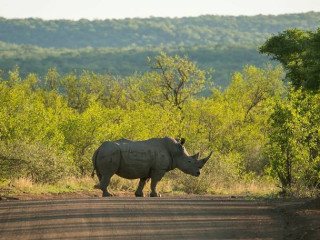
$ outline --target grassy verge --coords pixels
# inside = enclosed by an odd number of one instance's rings
[[[37,194],[50,193],[55,194],[62,193],[66,193],[78,191],[88,191],[93,190],[94,180],[88,177],[84,177],[80,178],[71,177],[69,178],[60,180],[54,184],[48,184],[34,183],[31,179],[27,178],[20,178],[14,179],[10,181],[4,181],[0,183],[0,192],[4,193],[5,192],[9,194],[24,194],[22,193]]]
[[[19,178],[9,181],[4,181],[0,182],[0,195],[6,195],[8,196],[18,194],[61,194],[79,192],[98,192],[92,187],[98,182],[97,178],[93,179],[90,177],[86,176],[81,178],[71,177],[62,179],[54,184],[44,184],[34,183],[31,179],[25,178]],[[275,196],[278,190],[272,183],[259,181],[261,182],[252,182],[248,183],[242,182],[231,184],[214,184],[204,192],[201,194],[226,195],[236,195],[249,196],[264,197]],[[164,178],[159,183],[157,187],[158,192],[169,195],[196,194],[200,192],[193,192],[192,188],[188,190],[188,187],[192,187],[187,185],[180,181],[169,179],[171,178]],[[129,180],[116,176],[114,176],[111,181],[109,188],[111,192],[115,193],[120,192],[134,193],[138,184],[138,180]],[[150,187],[150,182],[148,182],[145,187],[144,191],[146,195],[151,192]]]

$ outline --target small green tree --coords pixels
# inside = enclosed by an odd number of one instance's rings
[[[172,57],[166,55],[163,51],[159,56],[155,57],[154,61],[148,60],[149,65],[153,70],[157,71],[157,74],[152,74],[151,77],[154,78],[153,87],[159,87],[159,91],[155,94],[159,98],[161,102],[167,102],[181,110],[186,101],[200,93],[206,88],[211,86],[212,82],[208,76],[207,72],[199,69],[196,64],[192,62],[186,57],[182,58],[178,56]]]
[[[320,176],[319,172],[320,164],[319,152],[320,148],[319,123],[319,113],[320,107],[318,95],[308,94],[300,90],[296,91],[291,89],[285,99],[277,101],[270,119],[271,121],[271,128],[269,134],[269,143],[267,144],[266,153],[270,161],[270,166],[271,174],[279,179],[283,193],[284,193],[300,186],[304,186],[308,188],[313,188],[319,186],[320,180]]]

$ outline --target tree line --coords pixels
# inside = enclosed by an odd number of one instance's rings
[[[234,45],[230,46],[218,45],[213,45],[185,47],[155,47],[151,48],[145,47],[123,48],[101,48],[65,49],[50,49],[33,46],[19,45],[0,43],[0,66],[4,72],[4,76],[8,78],[8,72],[19,66],[19,72],[22,77],[26,77],[29,73],[36,73],[42,79],[50,68],[55,68],[63,75],[73,72],[81,74],[82,70],[92,71],[101,74],[106,74],[117,75],[121,77],[129,76],[137,72],[143,73],[149,71],[146,61],[147,57],[153,58],[163,51],[171,55],[187,56],[191,61],[196,62],[200,68],[208,71],[213,67],[215,70],[214,80],[216,85],[225,88],[230,84],[230,77],[234,71],[241,71],[241,66],[248,64],[253,64],[261,68],[268,61],[267,57],[260,55],[254,45],[248,46]]]
[[[171,55],[188,56],[191,61],[197,62],[199,67],[204,70],[215,69],[215,84],[224,88],[230,84],[230,78],[233,72],[241,71],[241,67],[247,64],[252,64],[258,67],[263,67],[267,61],[266,56],[258,54],[257,47],[264,42],[271,35],[289,28],[298,28],[308,30],[316,29],[319,23],[320,13],[310,12],[309,13],[268,16],[259,15],[250,17],[246,16],[206,16],[183,18],[161,18],[110,20],[97,20],[91,21],[83,19],[78,21],[60,20],[53,20],[47,21],[39,19],[10,19],[0,18],[0,67],[4,72],[4,77],[8,78],[8,72],[19,66],[20,76],[25,77],[30,73],[35,73],[40,78],[44,78],[49,68],[56,68],[62,76],[73,71],[80,75],[83,70],[94,71],[95,73],[117,75],[123,77],[131,75],[136,72],[145,73],[148,69],[145,59],[149,57],[154,57],[163,51]]]

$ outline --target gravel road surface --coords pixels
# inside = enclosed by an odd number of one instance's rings
[[[210,197],[150,198],[116,198],[68,199],[62,199],[30,201],[0,201],[0,239],[134,239],[229,239],[282,239],[285,234],[285,221],[274,208],[265,201],[258,200],[224,199],[217,199]]]

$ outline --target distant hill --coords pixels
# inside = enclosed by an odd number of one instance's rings
[[[273,15],[265,16],[261,15],[248,17],[244,16],[235,17],[229,16],[206,16],[182,18],[161,18],[110,20],[97,20],[93,21],[85,20],[74,21],[64,20],[53,20],[47,21],[39,19],[8,19],[0,18],[0,69],[4,70],[5,74],[16,65],[19,66],[21,74],[25,76],[32,71],[43,77],[49,68],[56,67],[60,73],[64,74],[75,70],[80,73],[83,69],[100,73],[108,73],[123,76],[129,75],[135,72],[144,72],[148,70],[145,58],[156,56],[160,51],[164,51],[171,55],[187,55],[191,61],[197,62],[200,68],[207,70],[213,68],[215,72],[213,80],[222,87],[228,86],[231,73],[240,69],[245,65],[250,64],[258,66],[262,66],[267,63],[268,58],[259,54],[256,49],[272,34],[276,34],[288,28],[317,29],[320,25],[320,13],[311,12],[299,14]]]
[[[39,19],[14,19],[12,20],[0,18],[0,41],[9,43],[34,45],[43,47],[66,48],[102,47],[154,46],[169,45],[173,46],[207,44],[217,43],[226,44],[237,44],[260,43],[266,39],[270,34],[279,32],[287,28],[295,28],[312,29],[317,28],[320,24],[320,13],[310,12],[308,13],[279,15],[275,16],[271,15],[267,16],[262,15],[252,16],[212,16],[210,15],[197,17],[175,18],[161,18],[110,20],[97,20],[91,21],[83,19],[78,21],[62,20],[53,20],[47,21]]]

